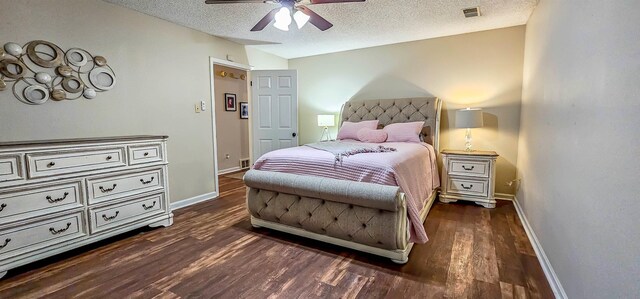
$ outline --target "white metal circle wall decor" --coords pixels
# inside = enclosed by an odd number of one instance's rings
[[[40,40],[34,40],[22,46],[13,42],[5,43],[0,50],[0,91],[7,90],[10,84],[15,97],[23,103],[31,105],[38,105],[46,103],[50,99],[57,101],[70,100],[75,100],[82,97],[86,99],[94,99],[99,92],[104,92],[113,88],[116,83],[116,76],[114,70],[109,66],[106,58],[102,56],[94,56],[86,50],[78,48],[71,48],[65,52],[59,47],[51,42]]]
[[[23,93],[26,100],[33,104],[42,104],[46,102],[49,98],[49,91],[45,88],[41,86],[37,85],[31,85],[24,89]]]

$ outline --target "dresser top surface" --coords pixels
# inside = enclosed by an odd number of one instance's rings
[[[0,148],[12,147],[33,146],[45,146],[65,144],[72,144],[95,143],[118,142],[134,141],[155,140],[164,140],[168,139],[168,136],[158,135],[140,135],[136,136],[125,136],[103,137],[82,138],[62,139],[44,140],[22,141],[0,142]]]
[[[457,150],[452,150],[446,149],[441,152],[443,154],[450,155],[471,156],[491,156],[489,157],[500,156],[494,151],[483,151],[475,150],[471,151]]]

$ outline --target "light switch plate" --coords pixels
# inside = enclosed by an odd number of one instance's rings
[[[206,111],[206,103],[205,101],[201,101],[200,103],[201,109],[202,111]]]

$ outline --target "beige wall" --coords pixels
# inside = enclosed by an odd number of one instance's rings
[[[50,102],[40,106],[29,106],[16,101],[10,91],[0,92],[0,141],[149,134],[165,134],[171,136],[168,144],[171,201],[176,201],[215,191],[213,170],[214,166],[211,113],[194,114],[194,104],[205,99],[211,108],[209,57],[224,58],[228,54],[235,56],[239,63],[252,64],[258,67],[271,64],[272,55],[253,55],[260,58],[254,61],[248,59],[244,46],[218,38],[133,11],[97,0],[20,1],[0,0],[0,45],[11,40],[22,44],[35,39],[44,39],[55,43],[63,48],[82,47],[93,53],[105,56],[117,74],[117,84],[113,90],[101,94],[94,100],[81,100],[56,103]],[[275,59],[277,63],[283,64],[283,59]]]
[[[228,73],[234,73],[236,77],[243,75],[246,77],[246,71],[215,65],[214,72],[216,75],[214,81],[216,121],[217,127],[217,153],[219,165],[218,170],[224,170],[239,167],[239,159],[249,159],[249,138],[248,119],[240,119],[240,102],[248,102],[248,80],[235,79],[230,76],[222,77],[218,75],[222,70]],[[229,93],[236,94],[237,104],[237,112],[225,111],[225,93]],[[229,155],[228,159],[225,157]]]
[[[323,132],[317,127],[316,115],[330,113],[338,114],[343,103],[352,97],[368,99],[381,98],[394,98],[431,95],[443,98],[445,112],[442,119],[441,148],[464,149],[464,129],[454,129],[455,110],[467,107],[482,107],[485,112],[484,118],[486,127],[473,130],[475,149],[495,150],[501,155],[497,167],[497,192],[512,193],[513,189],[504,183],[515,179],[518,138],[524,44],[524,26],[515,27],[371,48],[290,60],[289,65],[291,69],[297,69],[299,74],[300,130],[301,144],[318,140]],[[337,127],[332,130],[335,137]]]
[[[247,57],[251,64],[254,70],[284,70],[288,69],[288,59],[283,58],[251,47],[250,45],[245,47]]]
[[[527,26],[522,111],[519,149],[517,165],[522,182],[516,197],[569,298],[638,298],[640,294],[640,233],[640,194],[640,133],[640,41],[638,37],[640,1],[578,1],[566,1],[541,0]]]

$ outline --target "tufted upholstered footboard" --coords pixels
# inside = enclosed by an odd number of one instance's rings
[[[247,204],[253,225],[270,228],[343,246],[391,258],[397,262],[406,262],[408,254],[413,244],[408,242],[407,212],[405,198],[399,187],[318,177],[254,170],[249,170],[243,179],[248,187]]]

